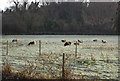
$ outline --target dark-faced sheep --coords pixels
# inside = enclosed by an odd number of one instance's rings
[[[97,39],[94,39],[93,42],[97,42]]]
[[[61,40],[61,42],[66,42],[66,40]]]
[[[83,43],[83,40],[78,40],[79,43]]]
[[[74,45],[80,45],[80,42],[75,42]]]
[[[71,42],[65,42],[64,46],[68,46],[71,45]]]
[[[102,40],[102,43],[107,43],[107,41],[106,40]]]
[[[17,39],[13,39],[12,42],[17,42],[18,40]]]
[[[28,46],[33,45],[36,43],[33,41],[31,42],[29,42]]]

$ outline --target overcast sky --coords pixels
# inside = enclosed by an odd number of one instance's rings
[[[0,0],[0,10],[2,10],[6,7],[8,7],[10,3],[9,0]]]
[[[14,4],[10,2],[13,0],[0,0],[0,10],[4,10],[8,7]],[[27,0],[30,1],[36,1],[34,0]],[[21,1],[23,0],[19,0],[17,1]],[[38,1],[40,0],[36,0]]]

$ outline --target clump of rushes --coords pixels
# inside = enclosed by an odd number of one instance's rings
[[[59,77],[57,78],[62,79],[72,79],[72,74],[70,69],[66,67],[65,66],[64,74],[64,78],[63,76],[62,78],[63,73],[61,73],[62,75]]]
[[[33,65],[28,66],[30,67],[24,68],[22,69],[17,72],[13,72],[12,69],[12,67],[6,59],[3,64],[2,75],[2,80],[11,79],[52,79],[52,77],[48,75],[42,74],[39,72],[40,73],[36,72],[35,71],[35,67],[33,70]]]
[[[28,61],[29,65],[29,66],[20,70],[18,70],[20,71],[16,73],[18,78],[21,79],[51,79],[53,78],[49,75],[43,74],[39,71],[36,70],[37,66],[36,68],[33,63]]]
[[[30,73],[26,70],[22,70],[24,71],[20,71],[16,73],[18,79],[51,79],[51,76],[43,74],[42,74],[39,72],[36,73],[32,72]]]
[[[11,76],[12,72],[12,68],[10,64],[9,65],[8,60],[5,59],[3,64],[2,73],[2,79],[5,79],[12,78],[12,74]]]
[[[71,79],[72,78],[72,74],[70,69],[69,68],[65,68],[65,79]]]

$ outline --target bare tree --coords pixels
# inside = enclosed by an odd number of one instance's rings
[[[19,7],[19,1],[17,0],[13,0],[11,1],[15,4],[16,10],[17,12],[19,10],[18,5]]]
[[[27,8],[28,0],[23,0],[23,9],[26,10]]]

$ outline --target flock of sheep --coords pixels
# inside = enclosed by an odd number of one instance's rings
[[[36,42],[32,41],[27,44],[28,46],[36,44],[34,43]],[[12,42],[18,42],[18,39],[13,39]]]
[[[72,44],[72,42],[65,40],[61,40],[61,42],[64,42],[64,46],[68,46]],[[83,43],[83,40],[79,40],[75,42],[74,41],[74,45],[80,45],[80,43]],[[103,43],[107,43],[107,41],[105,40],[100,41]],[[99,40],[95,39],[94,38],[93,42],[97,42]]]
[[[62,40],[60,41],[64,43],[64,46],[68,46],[72,44],[72,42],[66,40]],[[74,42],[74,45],[80,45],[80,43],[83,43],[83,40],[76,40],[78,41]],[[36,42],[32,41],[27,44],[28,46],[36,44],[34,43]],[[17,39],[13,39],[12,42],[17,42],[18,40]],[[100,41],[103,43],[107,43],[107,41],[105,40]],[[99,40],[95,39],[94,38],[93,42],[97,42]]]

